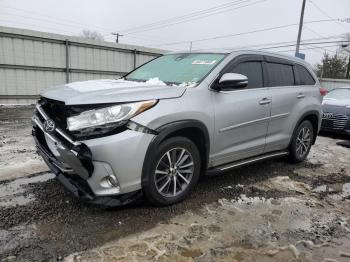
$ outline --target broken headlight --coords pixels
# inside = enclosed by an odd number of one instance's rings
[[[136,102],[117,105],[96,109],[85,111],[76,116],[72,116],[67,118],[67,127],[69,131],[75,131],[83,129],[88,129],[96,127],[108,126],[112,125],[116,127],[124,125],[129,119],[148,109],[152,107],[156,104],[157,100],[150,100],[148,101]]]

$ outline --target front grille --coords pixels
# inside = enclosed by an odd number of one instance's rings
[[[344,128],[347,123],[348,119],[349,118],[345,115],[341,114],[335,114],[331,117],[326,119],[323,119],[322,124],[323,127],[328,128],[339,130],[345,129]]]
[[[47,144],[46,139],[44,133],[41,129],[36,126],[34,126],[32,132],[33,137],[34,135],[35,142],[36,140],[38,150],[41,151],[50,158],[50,162],[52,163],[61,170],[67,170],[70,168],[69,167],[56,158],[52,153]]]
[[[65,130],[67,126],[66,122],[67,114],[66,116],[67,111],[65,103],[60,101],[44,98],[42,97],[39,102],[46,113],[58,126],[64,130]]]
[[[75,131],[69,131],[67,127],[67,118],[73,116],[78,115],[84,111],[96,109],[112,105],[113,104],[107,104],[67,105],[63,102],[43,97],[40,98],[39,103],[41,107],[47,116],[55,122],[56,126],[60,128],[64,133],[74,140],[86,140],[116,134],[127,130],[126,123],[119,125],[115,123],[98,126]],[[66,138],[59,134],[54,134],[64,140],[68,140]],[[41,121],[44,121],[43,117],[38,114]]]

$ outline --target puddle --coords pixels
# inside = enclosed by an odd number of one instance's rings
[[[182,256],[185,257],[189,257],[193,259],[202,255],[203,254],[201,250],[199,249],[191,249],[185,248],[181,253]]]
[[[288,192],[295,192],[301,194],[307,194],[311,191],[309,185],[301,182],[295,181],[291,179],[287,176],[277,176],[264,181],[259,185],[261,189],[270,190],[274,190],[278,189],[279,191]]]
[[[342,183],[335,183],[337,184],[323,185],[319,186],[313,189],[312,192],[317,193],[329,193],[329,197],[335,200],[342,200],[350,196],[350,183],[340,184]]]
[[[343,184],[342,189],[342,191],[338,194],[330,195],[331,198],[337,200],[341,200],[349,197],[350,195],[350,183],[345,183],[347,184]]]
[[[55,175],[51,173],[47,173],[40,175],[29,178],[21,178],[8,182],[4,183],[0,185],[0,207],[14,206],[19,205],[25,205],[30,202],[34,200],[34,195],[32,194],[26,193],[26,185],[35,183],[44,182],[55,177]]]

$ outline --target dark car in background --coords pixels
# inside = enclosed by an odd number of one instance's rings
[[[322,131],[339,133],[342,134],[346,134],[350,135],[350,85],[345,87],[337,88],[332,90],[324,97],[322,105],[323,112],[323,116],[321,128]]]

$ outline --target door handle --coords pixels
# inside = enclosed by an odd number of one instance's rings
[[[263,99],[259,101],[260,106],[261,105],[270,104],[271,103],[271,99],[265,98],[263,98]]]
[[[297,96],[298,99],[304,98],[306,96],[302,93],[299,93]]]

